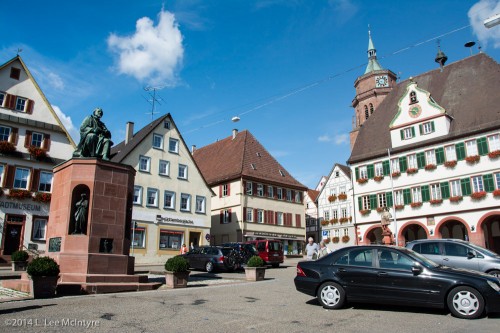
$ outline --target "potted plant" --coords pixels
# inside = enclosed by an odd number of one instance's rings
[[[47,257],[37,257],[30,262],[27,267],[27,272],[33,282],[33,294],[34,298],[47,298],[54,297],[56,290],[58,278],[60,271],[59,265],[57,263],[54,259]]]
[[[357,181],[359,184],[363,184],[367,182],[368,180],[368,178],[361,178],[357,179]]]
[[[474,200],[478,200],[483,199],[486,195],[487,194],[486,191],[477,191],[479,192],[475,192],[471,194],[471,198]]]
[[[0,140],[0,153],[4,154],[8,154],[12,153],[16,151],[16,148],[14,144],[8,141],[6,141],[2,140],[1,142]]]
[[[495,190],[493,192],[493,196],[496,197],[500,197],[500,189]]]
[[[346,200],[347,198],[347,194],[343,193],[342,193],[338,195],[338,199],[341,200]]]
[[[470,164],[476,163],[479,162],[480,158],[480,156],[478,155],[473,155],[465,157],[466,162]]]
[[[463,200],[463,196],[453,196],[449,198],[450,202],[459,202]]]
[[[245,269],[246,280],[251,281],[260,281],[264,279],[265,275],[265,271],[266,267],[264,262],[261,257],[257,255],[253,256],[248,260],[247,265]]]
[[[359,211],[361,215],[366,215],[370,214],[371,210],[367,209],[363,209]]]
[[[374,176],[374,180],[378,182],[382,181],[384,178],[384,176],[382,175],[378,175],[380,176]]]
[[[392,173],[392,177],[394,177],[395,178],[400,176],[401,174],[401,172],[397,171],[396,171]]]
[[[338,243],[339,241],[339,237],[332,237],[332,242],[334,243]]]
[[[499,157],[500,155],[500,150],[495,150],[488,153],[488,155],[489,157],[493,159]]]
[[[350,238],[348,235],[344,235],[343,237],[342,235],[342,242],[345,243],[349,242]]]
[[[19,250],[12,253],[11,258],[12,266],[12,270],[15,271],[26,271],[27,263],[29,256],[28,252],[27,252],[23,250]]]
[[[331,202],[335,201],[337,198],[337,196],[335,195],[331,195],[328,197],[328,201]]]
[[[165,266],[166,271],[165,276],[166,284],[167,288],[186,288],[187,286],[189,274],[190,274],[188,261],[184,257],[180,256],[177,256],[170,258],[166,261]]]
[[[428,171],[436,169],[437,166],[434,164],[428,164],[424,166],[425,170],[429,170]]]
[[[416,174],[418,171],[418,169],[416,168],[408,168],[406,171],[407,174]]]

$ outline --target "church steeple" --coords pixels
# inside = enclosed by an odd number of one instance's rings
[[[364,74],[366,74],[376,70],[383,70],[382,66],[378,62],[376,54],[376,50],[373,43],[370,30],[368,30],[369,41],[368,44],[368,52],[367,50],[368,58],[368,64]]]

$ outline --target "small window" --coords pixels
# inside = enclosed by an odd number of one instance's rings
[[[281,212],[277,212],[277,225],[283,225],[283,213]]]
[[[51,192],[51,190],[53,175],[51,172],[46,172],[42,171],[41,173],[40,171],[40,177],[38,191],[43,192]]]
[[[19,68],[11,67],[10,76],[10,78],[17,80],[21,79],[20,78],[20,76],[21,70]]]
[[[417,97],[415,91],[411,91],[409,95],[410,99],[410,103],[408,104],[413,104],[418,103]]]
[[[143,227],[137,227],[134,229],[133,227],[131,233],[133,236],[132,244],[134,248],[145,248],[146,233],[146,229]],[[135,225],[138,222],[134,222]]]
[[[179,140],[171,138],[169,140],[169,152],[174,153],[178,153],[179,151]]]
[[[434,123],[432,122],[427,122],[422,124],[422,133],[420,134],[426,135],[434,132]]]
[[[4,105],[6,94],[4,92],[0,92],[0,107],[3,107]]]
[[[251,163],[251,166],[252,170],[256,170],[256,168],[255,164]]]
[[[146,172],[150,172],[150,161],[151,161],[150,157],[144,156],[140,156],[139,159],[139,171]]]
[[[384,175],[383,172],[383,166],[381,162],[377,162],[379,163],[375,163],[374,170],[375,168],[375,176],[376,176],[380,177]]]
[[[222,197],[227,197],[229,192],[229,184],[226,184],[222,185]]]
[[[0,141],[9,141],[11,130],[11,128],[10,127],[0,126]]]
[[[409,127],[402,130],[402,138],[403,140],[407,140],[412,138],[414,137],[413,132],[413,127]]]
[[[440,184],[431,184],[430,187],[431,200],[441,200],[442,198],[441,193]]]
[[[374,110],[373,104],[371,103],[369,104],[370,110],[370,115],[373,114]]]
[[[153,134],[153,148],[159,149],[163,149],[163,136],[159,134]]]
[[[484,191],[483,178],[482,176],[475,176],[471,178],[472,182],[473,192],[480,192]]]
[[[142,203],[142,187],[140,186],[134,186],[133,203],[134,204],[141,205]]]
[[[264,194],[264,188],[263,184],[257,184],[257,196],[262,197]]]
[[[412,203],[421,203],[422,201],[421,191],[420,187],[414,187],[412,188],[411,189]]]
[[[488,141],[489,151],[491,152],[500,150],[500,135],[498,134],[493,134],[495,135],[488,136]]]
[[[365,116],[365,120],[369,118],[369,111],[367,106],[365,104],[364,108]]]
[[[261,209],[257,210],[257,223],[264,223],[264,214],[263,210],[259,210]]]
[[[500,173],[495,173],[494,175],[494,179],[495,187],[497,190],[500,189]],[[0,166],[0,177],[1,177],[2,171]],[[1,183],[1,178],[0,179],[0,185]]]
[[[160,160],[159,163],[159,174],[163,176],[169,176],[169,168],[170,164],[169,162],[164,160]]]
[[[395,159],[391,159],[391,173],[400,172],[400,167],[399,158],[393,158]]]
[[[427,150],[429,151],[425,151],[426,166],[427,165],[436,165],[436,158],[435,151],[433,150]]]
[[[230,210],[227,209],[222,211],[222,223],[225,224],[230,223],[231,221],[231,214]]]
[[[274,187],[269,185],[267,187],[268,197],[270,198],[274,198]]]
[[[188,177],[188,169],[187,165],[179,164],[178,174],[178,178],[183,179],[187,179]]]
[[[476,140],[471,140],[466,142],[466,150],[467,156],[474,156],[478,155],[478,150]]]
[[[253,183],[251,182],[246,182],[246,187],[245,191],[247,195],[252,195],[253,193]]]
[[[198,213],[205,213],[206,199],[205,197],[200,196],[196,196],[196,205],[195,212]]]
[[[450,186],[450,193],[451,197],[457,197],[462,196],[461,185],[460,180],[453,180],[449,182]]]
[[[17,97],[16,100],[15,110],[17,111],[24,112],[26,111],[27,103],[28,100],[25,98],[21,97]]]
[[[367,166],[362,166],[360,167],[359,168],[359,178],[362,179],[367,179],[368,177]]]
[[[3,184],[4,177],[4,173],[5,167],[3,164],[0,164],[0,185]]]
[[[31,141],[30,145],[36,147],[42,147],[44,136],[42,133],[33,132],[31,135]]]
[[[285,177],[285,173],[281,170],[279,170],[280,175],[283,177]]]
[[[33,234],[32,239],[35,241],[42,241],[46,239],[46,236],[47,218],[34,218],[33,223]]]
[[[170,191],[165,191],[164,194],[164,208],[167,209],[175,209],[175,193]]]
[[[158,207],[158,190],[156,189],[148,188],[147,193],[147,206],[152,207]]]
[[[28,180],[30,175],[30,171],[29,169],[21,168],[16,168],[15,173],[15,175],[13,187],[16,189],[27,189],[28,187]]]
[[[281,188],[277,188],[277,199],[279,200],[283,200],[283,189]]]
[[[408,160],[408,168],[411,169],[417,169],[418,167],[417,158],[416,154],[411,154],[407,156]]]
[[[370,197],[366,195],[367,196],[363,196],[361,197],[362,199],[362,208],[360,209],[365,210],[369,210],[371,209],[370,202]]]
[[[286,189],[286,200],[290,202],[292,201],[292,191],[290,189]]]
[[[457,160],[456,151],[455,145],[448,145],[450,146],[445,146],[445,158],[447,162],[455,161]]]
[[[394,193],[395,198],[394,201],[395,201],[395,205],[404,205],[404,201],[403,192],[402,190],[396,190]]]
[[[384,192],[385,193],[381,193],[377,194],[377,197],[378,207],[382,208],[387,206],[386,193]],[[343,217],[345,217],[344,215]]]
[[[246,210],[246,221],[249,222],[253,222],[253,209],[249,207],[247,207]]]
[[[335,178],[338,178],[340,176],[340,172],[339,171],[335,171]]]
[[[295,201],[296,203],[300,203],[302,202],[301,193],[300,191],[296,191],[295,194]]]
[[[164,123],[164,128],[166,129],[170,129],[171,125],[169,121],[167,120],[165,120]]]
[[[189,194],[182,193],[181,195],[180,210],[183,211],[190,211],[191,207],[190,208],[190,203],[191,195]]]

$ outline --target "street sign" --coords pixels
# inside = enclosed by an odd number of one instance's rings
[[[209,241],[211,236],[209,236],[211,235],[207,233],[205,237],[207,241]]]

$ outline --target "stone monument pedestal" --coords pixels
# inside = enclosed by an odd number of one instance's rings
[[[47,242],[48,256],[56,260],[60,266],[60,277],[58,283],[58,293],[96,293],[154,289],[157,285],[147,283],[147,276],[134,275],[134,258],[129,256],[133,190],[134,186],[135,170],[130,166],[92,158],[74,158],[55,167],[50,212],[50,218],[47,228]],[[81,205],[84,211],[79,211]],[[85,200],[85,204],[80,204]]]

